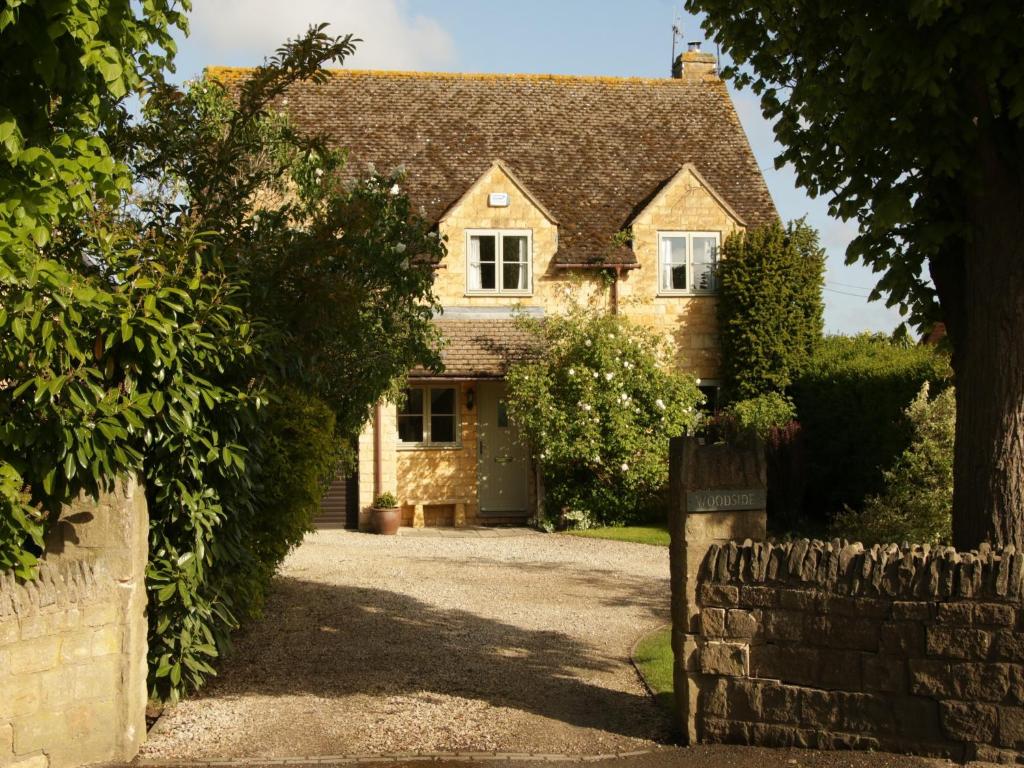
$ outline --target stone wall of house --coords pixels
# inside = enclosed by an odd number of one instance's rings
[[[544,307],[549,313],[563,311],[576,302],[598,309],[608,309],[610,292],[598,273],[592,270],[566,270],[555,267],[551,262],[558,248],[558,227],[541,208],[534,204],[526,192],[496,164],[488,170],[439,223],[439,232],[447,238],[447,254],[435,277],[434,292],[444,306],[505,306]],[[467,295],[467,233],[468,229],[518,229],[531,231],[533,254],[533,284],[530,296]],[[491,192],[504,192],[509,194],[509,205],[505,207],[490,207],[488,197]]]
[[[365,531],[370,529],[370,511],[375,495],[375,422],[380,418],[381,456],[381,493],[387,492],[396,493],[398,487],[397,420],[397,409],[393,402],[383,401],[365,425],[358,438],[358,464],[357,468],[358,486],[358,529]]]
[[[143,491],[133,480],[97,500],[82,500],[66,509],[50,540],[36,580],[21,583],[10,573],[0,573],[0,767],[49,768],[132,760],[145,737],[146,675],[146,597],[144,580],[148,541],[148,515]]]
[[[860,544],[800,540],[780,545],[748,542],[711,545],[703,559],[698,578],[699,635],[688,673],[699,689],[696,723],[700,740],[779,746],[876,749],[1015,763],[1024,763],[1024,555],[1013,548],[964,553],[941,547],[876,547],[866,551]]]
[[[477,410],[466,407],[466,393],[474,384],[463,381],[458,387],[461,428],[460,446],[456,448],[397,448],[397,495],[402,506],[403,525],[413,525],[415,509],[412,502],[435,502],[423,508],[425,526],[450,526],[455,524],[455,500],[464,501],[465,523],[472,525],[478,522],[477,488]]]
[[[669,230],[718,232],[722,242],[742,225],[731,211],[719,201],[694,173],[685,169],[663,189],[637,217],[632,225],[632,245],[641,268],[625,273],[619,288],[620,313],[670,338],[674,344],[680,369],[705,379],[715,379],[719,373],[719,347],[715,298],[711,296],[682,297],[677,295],[659,296],[659,273],[658,232]]]

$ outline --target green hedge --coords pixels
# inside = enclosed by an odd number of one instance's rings
[[[743,400],[786,389],[806,366],[823,331],[823,299],[824,252],[819,243],[818,233],[801,219],[790,223],[785,229],[777,222],[730,236],[723,245],[719,272],[720,294],[717,306],[726,394],[729,400]]]
[[[820,344],[806,369],[795,382],[791,390],[806,449],[807,488],[804,498],[805,515],[810,519],[824,520],[848,506],[858,510],[867,496],[880,493],[884,486],[883,473],[907,447],[911,438],[911,429],[904,411],[926,382],[932,382],[935,392],[947,385],[950,374],[948,356],[930,346],[914,346],[892,341],[887,336],[864,334],[856,336],[827,336]]]

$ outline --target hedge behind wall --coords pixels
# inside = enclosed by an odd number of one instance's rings
[[[812,519],[823,519],[848,506],[859,509],[865,497],[882,491],[882,473],[908,445],[911,431],[903,412],[926,380],[931,382],[935,393],[948,384],[950,373],[948,356],[934,347],[895,342],[882,335],[861,334],[857,336],[827,336],[821,343],[804,371],[795,381],[791,390],[802,429],[806,453],[807,486],[804,501],[805,514]]]

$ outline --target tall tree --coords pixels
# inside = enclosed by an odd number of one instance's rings
[[[723,72],[741,87],[753,87],[783,149],[775,165],[793,164],[799,184],[815,196],[828,195],[831,214],[859,223],[859,234],[846,253],[849,262],[860,259],[882,274],[873,294],[905,309],[917,324],[943,319],[952,342],[957,404],[953,537],[958,548],[976,547],[981,541],[1024,546],[1024,191],[1024,6],[1013,2],[957,2],[941,0],[853,0],[841,3],[819,0],[796,4],[779,0],[687,0],[688,10],[705,14],[704,26],[735,62]]]

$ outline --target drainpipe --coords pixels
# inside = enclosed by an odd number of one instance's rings
[[[614,269],[614,279],[611,288],[611,311],[613,315],[617,315],[619,306],[619,294],[618,285],[621,275],[621,267],[616,266]]]
[[[383,491],[382,487],[383,483],[382,464],[382,409],[380,403],[375,406],[374,421],[374,432],[373,436],[374,444],[374,498],[380,495]]]

